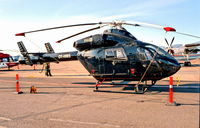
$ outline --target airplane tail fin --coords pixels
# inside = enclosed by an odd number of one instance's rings
[[[25,60],[25,64],[31,65],[32,67],[33,63],[26,48],[22,41],[19,42],[17,42],[19,49]]]
[[[50,43],[45,43],[45,47],[46,47],[48,53],[55,53],[53,48],[52,47]]]

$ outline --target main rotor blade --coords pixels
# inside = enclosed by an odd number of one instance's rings
[[[179,32],[175,32],[182,35],[184,35],[189,36],[197,38],[200,38],[200,36],[193,35],[184,33]]]
[[[98,29],[100,29],[102,27],[106,26],[105,24],[104,26],[100,26],[89,29],[86,30],[72,35],[57,41],[56,43],[59,43],[65,40],[73,37],[84,33]]]
[[[137,26],[148,27],[160,29],[163,29],[167,32],[175,32],[176,30],[174,28],[170,27],[165,27],[160,25],[152,24],[141,22],[140,22],[134,21],[136,22],[125,23],[121,23],[126,25]]]
[[[168,47],[170,47],[168,42],[166,38],[165,37],[166,44],[167,42]]]
[[[179,32],[175,31],[177,30],[171,27],[166,27],[159,25],[146,23],[140,22],[131,22],[129,23],[123,23],[121,24],[136,26],[150,27],[153,28],[163,29],[167,32],[174,32],[179,34],[193,37],[198,38],[200,38],[200,36],[193,35]]]
[[[43,29],[36,30],[24,32],[15,34],[15,36],[25,36],[25,34],[30,33],[32,33],[37,32],[50,30],[57,29],[70,27],[83,26],[97,25],[100,25],[104,23],[100,22],[98,23],[86,23],[82,24],[68,25],[64,26],[54,27]]]
[[[171,42],[170,47],[172,47],[173,42],[175,38],[174,36]]]

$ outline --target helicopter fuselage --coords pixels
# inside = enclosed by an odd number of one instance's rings
[[[141,80],[142,76],[144,75],[142,81],[150,80],[155,81],[159,80],[166,77],[170,76],[177,72],[180,68],[180,65],[172,56],[162,49],[152,44],[141,42],[131,35],[128,31],[124,30],[114,29],[110,29],[101,34],[94,35],[77,41],[74,43],[74,47],[79,51],[77,57],[82,64],[93,77],[99,81],[125,80],[126,81],[137,81]]]

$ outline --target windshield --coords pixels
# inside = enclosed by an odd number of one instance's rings
[[[138,56],[140,59],[141,60],[151,60],[152,58],[152,56],[150,52],[146,49],[139,47],[137,48]]]
[[[153,53],[157,51],[157,55],[158,54],[163,56],[172,57],[171,55],[166,52],[166,51],[159,47],[154,45],[149,44],[144,46],[146,47],[146,48],[151,50]]]

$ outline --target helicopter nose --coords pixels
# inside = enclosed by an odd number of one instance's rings
[[[171,75],[175,74],[176,72],[180,70],[181,67],[179,63],[177,64],[171,64],[172,72],[171,70]]]
[[[167,77],[172,75],[176,73],[178,70],[179,72],[179,70],[181,67],[179,63],[175,60],[170,59],[168,60],[162,59],[160,60],[159,61],[159,62],[162,67],[163,71],[163,75]]]

